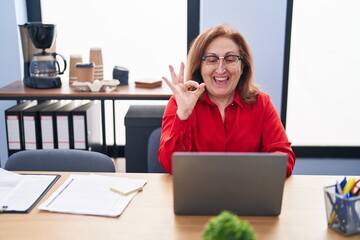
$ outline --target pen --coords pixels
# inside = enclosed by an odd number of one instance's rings
[[[342,190],[342,195],[344,195],[348,194],[352,188],[355,182],[355,178],[350,178],[346,183],[343,189]],[[335,219],[336,216],[338,211],[339,211],[338,207],[338,203],[333,210],[332,214],[331,215],[329,220],[329,224],[332,224]],[[341,200],[341,202],[340,206],[342,205],[342,201],[344,200]],[[345,197],[347,196],[343,196]]]

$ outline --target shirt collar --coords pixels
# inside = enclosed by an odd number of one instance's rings
[[[238,91],[237,92],[236,90],[234,99],[232,103],[235,104],[236,104],[241,108],[245,107],[244,106],[244,104],[241,99],[240,95]],[[203,95],[199,100],[199,102],[206,102],[211,105],[215,105],[210,99],[208,95],[208,92],[205,91]]]

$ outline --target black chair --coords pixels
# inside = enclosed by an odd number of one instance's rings
[[[158,153],[159,146],[160,142],[161,128],[155,128],[157,129],[153,130],[149,137],[148,144],[147,154],[147,158],[148,172],[151,173],[166,173],[166,172],[162,167],[158,159],[157,153]]]
[[[4,169],[11,171],[42,171],[87,172],[115,172],[115,166],[113,160],[106,155],[101,153],[83,150],[67,149],[41,149],[37,150],[28,150],[17,152],[11,155],[6,162]]]

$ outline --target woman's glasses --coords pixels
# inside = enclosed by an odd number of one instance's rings
[[[228,55],[221,57],[214,55],[207,55],[209,56],[204,56],[201,58],[207,67],[208,66],[215,68],[219,66],[221,60],[223,60],[226,66],[229,67],[235,66],[241,59],[241,56],[237,55]]]

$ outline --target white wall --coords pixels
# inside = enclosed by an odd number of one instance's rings
[[[285,36],[286,16],[287,0],[275,0],[271,1],[265,0],[225,0],[221,1],[215,0],[202,0],[200,3],[201,12],[200,17],[200,32],[212,26],[224,23],[230,24],[242,33],[247,40],[253,53],[254,63],[255,80],[259,84],[261,89],[270,95],[275,106],[280,115],[281,108],[284,52]]]
[[[0,3],[0,23],[0,30],[1,34],[0,41],[0,88],[16,80],[21,80],[21,68],[22,64],[21,61],[20,44],[18,36],[19,33],[17,25],[24,23],[24,19],[26,19],[25,0],[1,0]],[[5,160],[8,158],[7,151],[6,133],[4,117],[4,110],[17,102],[13,101],[0,101],[0,158],[1,166],[4,166]]]

